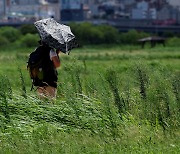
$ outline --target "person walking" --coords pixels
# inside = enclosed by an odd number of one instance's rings
[[[46,49],[48,54],[45,54],[44,58],[43,59],[43,68],[42,68],[44,72],[43,71],[44,77],[43,75],[42,85],[38,86],[37,92],[40,97],[45,97],[56,98],[57,90],[57,83],[58,77],[57,68],[60,67],[60,60],[59,55],[60,51],[56,50],[56,51],[48,46],[48,45],[43,42],[40,43],[42,43],[42,47]]]
[[[30,56],[28,64],[30,69],[30,74],[31,78],[33,81],[33,85],[37,87],[37,92],[40,98],[56,98],[57,90],[57,85],[58,77],[57,68],[60,67],[60,60],[59,56],[60,52],[59,50],[55,50],[42,41],[39,41],[40,45],[36,49]],[[34,61],[30,59],[38,59],[36,65],[35,63],[33,68],[32,66],[31,68],[30,61]],[[39,57],[41,58],[36,58]]]

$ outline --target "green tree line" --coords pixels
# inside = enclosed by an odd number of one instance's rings
[[[150,34],[144,32],[140,32],[135,30],[131,30],[127,32],[120,32],[115,28],[111,26],[107,25],[94,25],[90,23],[70,23],[69,25],[71,28],[77,39],[77,41],[80,46],[87,45],[109,44],[113,44],[126,45],[126,44],[130,45],[134,45],[139,44],[137,40],[146,37],[150,36]],[[33,47],[38,45],[37,41],[39,40],[39,36],[37,31],[34,25],[22,25],[22,26],[18,28],[10,27],[1,27],[0,30],[0,48],[13,47]],[[168,44],[171,46],[176,46],[180,42],[180,38],[174,36],[166,33],[164,34],[171,37],[172,38],[168,40]]]

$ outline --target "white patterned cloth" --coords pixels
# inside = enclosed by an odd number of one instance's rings
[[[62,24],[60,24],[53,19],[51,18],[47,18],[49,19],[43,19],[35,22],[34,24],[38,31],[40,36],[41,40],[47,44],[51,47],[63,51],[61,52],[67,53],[73,48],[77,47],[77,45],[74,34],[71,31],[70,27]]]

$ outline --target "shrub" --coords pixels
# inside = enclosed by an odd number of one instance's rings
[[[179,46],[180,40],[180,38],[176,37],[172,37],[174,38],[170,38],[167,42],[167,45],[173,47]]]
[[[1,35],[7,39],[11,42],[13,42],[20,38],[21,37],[21,33],[18,29],[11,27],[4,27],[0,28],[0,35]]]
[[[87,35],[86,39],[87,37],[87,42],[89,42],[91,44],[99,44],[104,43],[103,39],[104,41],[104,33],[97,28],[95,27],[91,27],[89,30],[89,34],[88,35],[86,34]]]
[[[116,43],[118,39],[118,30],[110,26],[104,25],[96,26],[90,23],[86,23],[88,22],[79,24],[73,23],[71,23],[70,26],[72,30],[72,31],[76,36],[78,38],[78,42],[81,44],[95,44]]]
[[[27,34],[20,39],[20,44],[21,46],[30,47],[34,47],[38,45],[38,41],[39,39],[38,35],[32,34]]]
[[[148,34],[143,32],[139,32],[135,30],[131,30],[126,33],[124,33],[120,34],[119,39],[120,42],[124,44],[137,44],[137,40],[143,38],[143,37],[147,37],[150,35]]]
[[[26,25],[23,25],[19,28],[20,32],[24,35],[30,33],[30,34],[34,34],[38,33],[34,25],[28,24],[24,24]]]
[[[168,37],[171,37],[175,36],[177,35],[172,32],[167,31],[163,33],[162,36],[170,38]]]
[[[118,33],[119,33],[117,29],[111,26],[105,25],[100,25],[102,26],[98,26],[98,30],[102,32],[103,34],[103,40],[104,42],[102,43],[109,43],[107,44],[113,43],[117,43],[118,41]]]
[[[9,44],[9,43],[8,39],[2,36],[0,36],[0,47],[4,46],[8,44]]]
[[[91,44],[93,40],[94,37],[92,36],[97,34],[94,34],[94,33],[92,29],[92,24],[88,23],[81,23],[83,24],[78,24],[80,25],[76,28],[75,33],[81,44]]]

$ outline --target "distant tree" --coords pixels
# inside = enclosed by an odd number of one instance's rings
[[[0,47],[5,46],[6,46],[10,43],[6,37],[0,36]]]
[[[38,35],[32,34],[27,34],[23,36],[20,40],[20,45],[26,47],[34,47],[38,45],[38,41],[39,39]]]
[[[1,28],[0,29],[0,35],[6,38],[8,41],[13,42],[20,38],[22,34],[21,33],[18,29],[11,27],[3,27]]]
[[[148,37],[150,34],[142,32],[139,32],[135,30],[131,30],[125,33],[121,33],[119,37],[119,41],[124,44],[137,44],[138,39],[145,38],[143,37]]]
[[[24,35],[30,33],[30,34],[34,34],[38,33],[37,30],[34,25],[30,24],[27,24],[23,25],[19,28],[20,32]]]
[[[117,43],[118,41],[118,37],[119,33],[117,29],[111,26],[105,25],[100,25],[102,26],[98,26],[98,28],[103,34],[103,43],[109,43],[107,44],[113,43]]]
[[[90,23],[85,22],[85,23],[78,24],[72,23],[74,24],[70,24],[70,25],[72,29],[72,30],[76,36],[77,39],[78,37],[78,42],[81,44],[88,44],[92,43],[92,38],[93,34],[92,33],[92,29],[93,25]]]
[[[128,44],[137,44],[138,42],[137,40],[142,38],[150,36],[150,34],[143,32],[139,32],[135,30],[131,30],[125,33],[119,33],[119,31],[115,28],[111,26],[107,25],[94,25],[90,23],[86,22],[85,23],[81,23],[79,24],[75,23],[71,23],[69,24],[73,33],[74,33],[80,45],[85,44],[113,44],[117,43]]]
[[[95,44],[112,43],[116,43],[118,39],[118,30],[110,26],[104,25],[95,25],[86,22],[86,23],[77,24],[75,23],[71,23],[70,26],[72,30],[72,31],[76,36],[80,44]]]
[[[164,35],[162,36],[167,37],[169,38],[174,36],[176,35],[172,32],[167,31],[162,34]]]
[[[169,38],[167,41],[167,45],[173,47],[178,47],[180,43],[180,38],[176,37],[171,37],[173,38]]]

